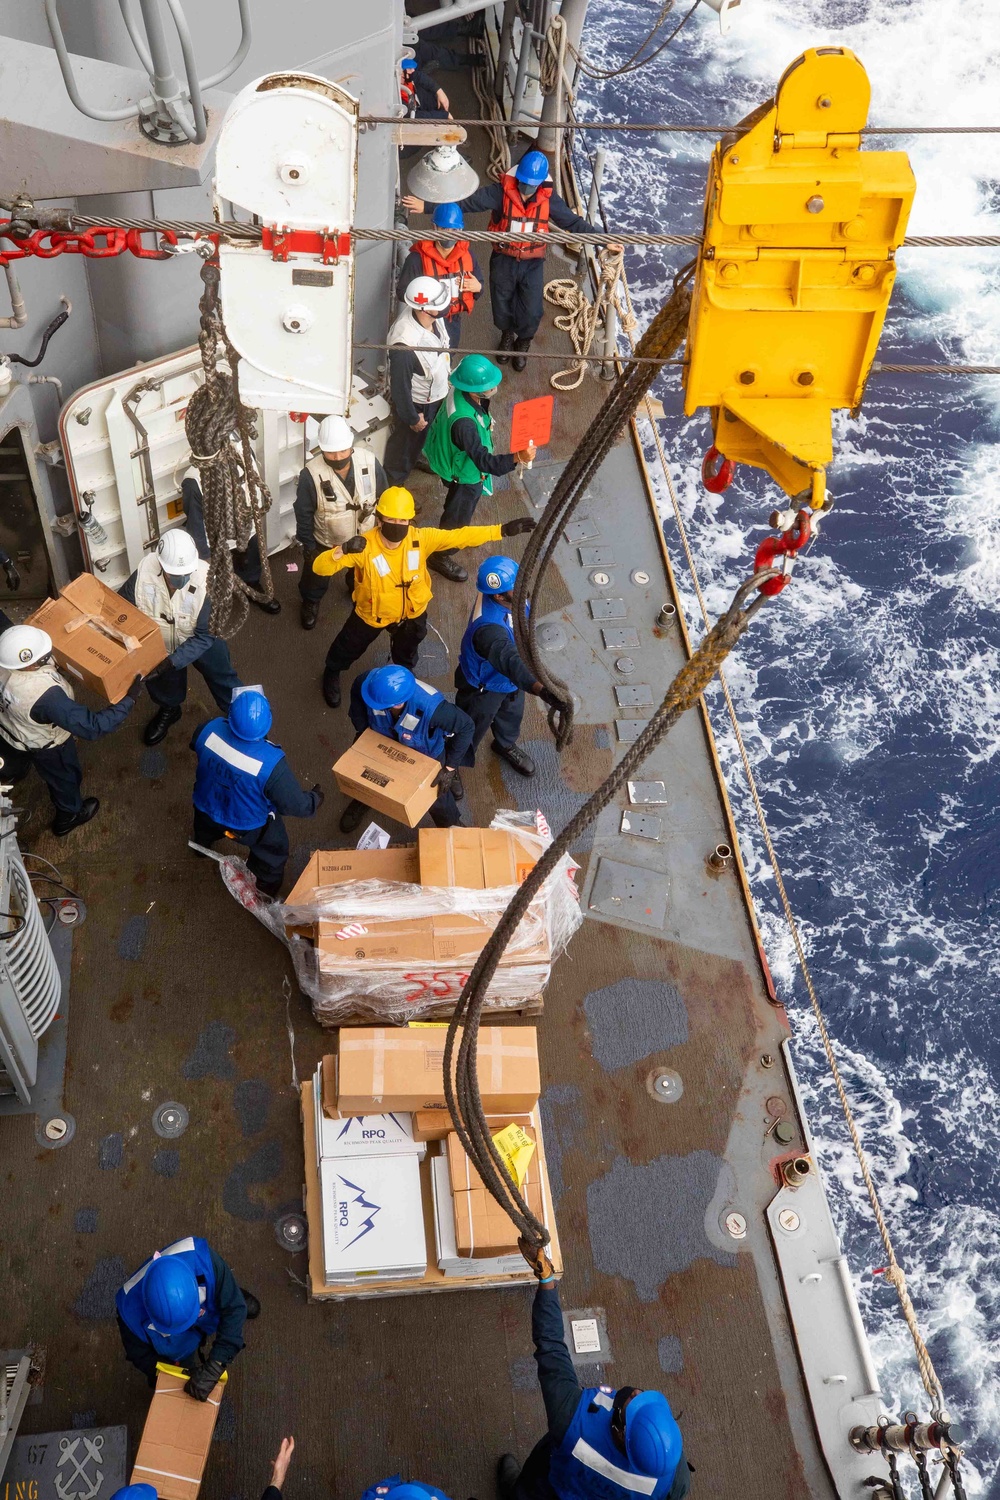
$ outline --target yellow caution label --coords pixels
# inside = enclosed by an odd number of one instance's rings
[[[186,1379],[189,1378],[191,1372],[185,1368],[165,1362],[157,1362],[156,1367],[158,1372],[168,1373],[178,1378]],[[226,1383],[228,1380],[228,1370],[224,1370],[220,1378],[220,1383]]]
[[[513,1123],[504,1128],[491,1138],[510,1177],[516,1182],[518,1189],[523,1186],[531,1160],[535,1150],[535,1143],[519,1124]]]

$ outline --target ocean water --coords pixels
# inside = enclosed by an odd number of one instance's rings
[[[1000,1036],[997,1029],[1000,780],[1000,378],[874,376],[859,421],[838,415],[829,481],[837,506],[785,592],[760,615],[726,668],[790,895],[896,1245],[953,1416],[971,1430],[965,1481],[970,1495],[1000,1495]],[[582,84],[579,105],[583,117],[733,123],[770,94],[784,69],[807,45],[848,45],[864,62],[872,82],[872,124],[999,124],[1000,30],[991,0],[743,0],[726,38],[704,4],[657,62],[622,79]],[[795,960],[721,697],[714,689],[710,702],[772,969],[792,1018],[795,1058],[828,1187],[889,1411],[929,1410],[893,1290],[871,1272],[885,1260]],[[888,362],[997,363],[1000,355],[1000,251],[904,250],[879,357]],[[725,496],[708,495],[698,469],[711,435],[706,414],[685,420],[675,373],[657,383],[667,413],[659,428],[713,618],[746,575],[778,492],[760,472],[743,468]],[[711,141],[696,135],[604,136],[608,151],[603,201],[612,226],[697,232]],[[908,151],[918,182],[912,233],[1000,233],[997,137],[899,137],[869,144]],[[660,9],[652,0],[592,0],[584,47],[595,64],[612,67],[632,51]],[[627,266],[641,325],[661,303],[684,252],[628,251]],[[650,442],[649,456],[689,621],[702,631],[659,461]]]

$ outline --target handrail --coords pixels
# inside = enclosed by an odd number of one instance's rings
[[[116,122],[136,117],[139,111],[138,103],[113,110],[98,110],[87,105],[80,95],[72,69],[72,61],[57,12],[57,0],[45,0],[45,14],[57,59],[70,100],[80,112],[95,120],[103,122]]]
[[[200,81],[201,89],[207,89],[216,86],[231,76],[241,65],[247,56],[252,40],[252,27],[250,9],[250,0],[238,0],[241,28],[241,40],[237,51],[226,65],[219,71]]]

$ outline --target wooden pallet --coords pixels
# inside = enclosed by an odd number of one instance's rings
[[[429,1256],[427,1271],[422,1278],[350,1285],[327,1286],[324,1279],[322,1255],[322,1205],[317,1161],[313,1082],[309,1080],[300,1085],[305,1164],[304,1204],[309,1231],[308,1249],[309,1301],[349,1301],[365,1298],[483,1289],[497,1289],[535,1285],[535,1277],[526,1264],[524,1271],[504,1276],[447,1276],[437,1268],[433,1202],[430,1175],[430,1154],[420,1164],[426,1239]],[[546,1206],[546,1218],[551,1230],[551,1241],[547,1249],[556,1275],[562,1277],[563,1266],[550,1191],[540,1124],[536,1108],[533,1122],[536,1128]]]

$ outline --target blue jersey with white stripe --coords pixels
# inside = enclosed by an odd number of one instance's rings
[[[637,1472],[612,1438],[611,1423],[614,1393],[606,1388],[586,1388],[583,1392],[562,1442],[553,1448],[550,1457],[549,1480],[560,1500],[663,1500],[670,1494],[676,1470],[665,1476],[653,1476]]]
[[[262,827],[268,820],[274,807],[264,791],[269,778],[284,756],[284,751],[266,740],[248,741],[234,735],[226,719],[219,717],[206,724],[193,742],[198,759],[193,797],[195,807],[206,816],[234,832],[248,832]]]
[[[196,1350],[203,1339],[215,1333],[220,1323],[220,1310],[217,1304],[215,1274],[207,1241],[197,1237],[187,1237],[165,1248],[160,1254],[164,1256],[177,1256],[189,1265],[194,1272],[198,1286],[200,1308],[197,1319],[191,1328],[171,1334],[162,1333],[150,1323],[143,1296],[142,1284],[153,1259],[148,1260],[116,1293],[116,1309],[122,1320],[136,1337],[151,1345],[160,1359],[175,1363],[185,1358]]]

